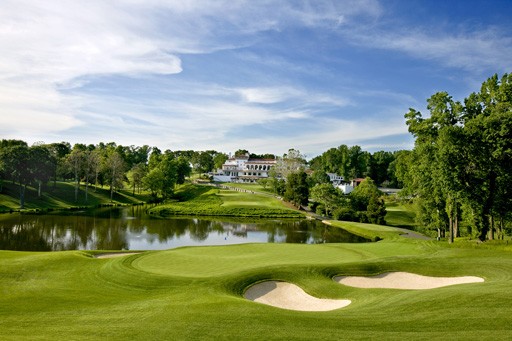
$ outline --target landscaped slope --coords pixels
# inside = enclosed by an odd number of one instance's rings
[[[94,186],[89,186],[88,191],[88,200],[86,204],[85,199],[85,185],[81,184],[77,198],[78,199],[75,203],[75,187],[74,183],[68,182],[57,182],[55,187],[51,184],[43,189],[41,197],[39,197],[36,189],[28,186],[25,198],[25,209],[65,209],[78,206],[87,206],[94,207],[98,205],[110,203],[110,190],[106,187],[98,187],[95,191]],[[2,190],[0,193],[0,213],[18,210],[20,206],[18,185],[14,185],[10,182],[4,181]],[[131,191],[122,191],[114,193],[113,204],[132,204],[146,202],[150,199],[149,193],[132,195]]]
[[[150,213],[163,216],[170,215],[218,216],[260,217],[285,218],[304,218],[303,214],[297,211],[288,208],[279,200],[271,196],[260,194],[252,194],[207,186],[203,186],[191,184],[188,184],[177,190],[175,195],[176,201],[163,204],[150,210]]]

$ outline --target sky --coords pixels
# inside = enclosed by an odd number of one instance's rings
[[[269,153],[281,155],[291,148],[299,150],[309,159],[341,144],[358,145],[367,151],[412,149],[414,141],[407,129],[403,115],[412,107],[427,115],[426,100],[438,91],[446,91],[457,101],[480,89],[480,84],[495,73],[500,76],[512,70],[512,1],[331,0],[272,0],[108,0],[67,1],[57,0],[1,0],[0,8],[0,139],[24,139],[28,144],[62,142],[93,144],[114,142],[120,145],[155,146],[163,150],[215,150],[228,153],[242,148],[258,154]]]

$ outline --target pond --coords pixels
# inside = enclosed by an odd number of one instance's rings
[[[90,250],[153,250],[168,249],[183,246],[240,244],[245,243],[358,243],[370,241],[342,229],[326,225],[318,221],[302,220],[281,220],[238,218],[181,217],[164,219],[151,216],[146,213],[148,206],[102,208],[84,211],[61,211],[55,214],[35,215],[5,214],[0,216],[0,250],[33,251]]]

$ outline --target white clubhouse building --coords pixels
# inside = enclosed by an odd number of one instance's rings
[[[217,170],[213,175],[213,180],[220,182],[249,183],[255,182],[263,178],[268,178],[270,169],[276,165],[277,161],[276,159],[251,159],[248,153],[243,155],[236,155],[234,158],[230,158],[222,165],[222,169]]]

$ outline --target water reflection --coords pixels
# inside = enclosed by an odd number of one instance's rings
[[[146,214],[147,206],[135,206],[126,208],[106,208],[76,212],[61,212],[49,215],[0,215],[0,249],[24,251],[52,251],[89,249],[108,250],[125,250],[166,249],[182,246],[207,245],[221,245],[258,242],[267,243],[315,243],[366,242],[367,240],[338,228],[334,228],[316,221],[300,220],[275,220],[235,218],[228,219],[190,218],[159,219]]]

